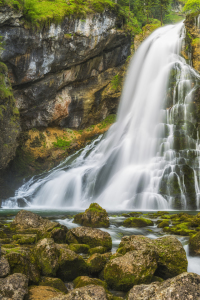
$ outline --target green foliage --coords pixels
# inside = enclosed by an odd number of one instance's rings
[[[67,141],[60,138],[57,138],[57,142],[53,142],[54,147],[62,148],[64,150],[67,148],[69,148],[71,144],[71,141]]]
[[[188,0],[185,5],[183,9],[184,12],[191,12],[189,13],[196,12],[200,12],[200,0]]]

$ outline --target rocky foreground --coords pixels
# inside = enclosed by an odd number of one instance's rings
[[[29,211],[21,210],[11,223],[0,223],[0,240],[1,244],[0,261],[0,299],[14,299],[18,300],[27,299],[31,300],[38,299],[60,299],[87,300],[91,299],[100,300],[118,300],[123,299],[132,300],[153,299],[151,300],[200,299],[200,276],[196,274],[187,272],[187,261],[186,254],[180,241],[173,235],[164,236],[155,240],[139,235],[123,236],[116,253],[111,253],[112,243],[110,234],[95,227],[109,227],[109,218],[107,212],[98,205],[94,203],[83,213],[74,216],[74,222],[83,225],[69,230],[66,226],[39,216]],[[171,215],[159,212],[148,216],[142,216],[138,213],[131,213],[125,216],[124,226],[132,227],[151,226],[156,222],[158,226],[164,223],[166,228],[172,228],[180,223],[185,223],[179,219],[189,218],[191,224],[192,220],[196,226],[200,216],[190,216],[186,214]],[[190,233],[190,250],[197,256],[200,252],[200,240],[197,226]],[[123,292],[120,297],[115,295],[113,291]],[[176,225],[172,224],[172,219],[176,220]]]

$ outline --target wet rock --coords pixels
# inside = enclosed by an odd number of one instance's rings
[[[14,274],[9,276],[5,278],[1,278],[0,281],[0,298],[2,299],[6,299],[23,300],[26,294],[27,296],[28,292],[28,279],[25,275],[16,273]]]
[[[10,267],[8,261],[5,257],[1,257],[0,262],[0,278],[2,278],[8,276],[10,272]]]
[[[56,289],[52,287],[48,286],[31,286],[29,287],[28,296],[27,295],[26,300],[44,300],[51,299],[55,297],[63,296],[63,293]]]
[[[87,285],[87,286],[75,289],[66,295],[53,298],[50,300],[87,300],[91,299],[100,300],[107,300],[107,297],[105,289],[101,286],[95,285]]]
[[[123,226],[126,227],[141,227],[152,226],[154,225],[153,221],[149,220],[150,219],[140,218],[135,217],[131,217],[127,219],[123,222]]]
[[[157,282],[153,283],[149,285],[138,285],[133,287],[130,291],[128,295],[128,300],[144,300],[148,299],[155,300],[182,300],[199,299],[200,295],[200,276],[193,273],[189,273],[185,272],[171,279],[169,279],[161,283]]]
[[[64,281],[71,281],[75,279],[77,277],[83,275],[87,275],[88,271],[87,270],[87,265],[82,256],[81,256],[70,250],[65,248],[66,247],[60,247],[59,250],[59,257],[58,264],[59,266],[57,272],[57,277],[61,278]]]
[[[157,267],[156,252],[152,250],[144,251],[140,250],[136,251],[131,251],[127,253],[123,256],[113,259],[107,263],[104,269],[104,276],[105,280],[109,286],[111,288],[115,290],[128,291],[133,285],[145,283],[150,283],[155,271]]]
[[[76,288],[78,288],[90,285],[97,285],[102,286],[106,289],[107,289],[107,285],[106,282],[103,281],[99,279],[95,278],[91,278],[87,276],[80,276],[78,277],[73,281],[75,289]]]
[[[113,254],[109,253],[111,254],[108,256],[103,254],[101,254],[96,253],[92,255],[87,261],[88,269],[91,274],[96,273],[97,273],[101,272],[104,267],[109,260],[109,256],[110,256]]]
[[[37,234],[37,238],[39,239],[46,238],[51,238],[55,239],[56,242],[59,243],[65,242],[66,237],[67,227],[63,226],[56,222],[53,222],[47,219],[45,219],[29,211],[21,210],[16,216],[11,225],[12,230],[17,230],[18,234],[20,231],[24,233],[33,233]]]
[[[47,286],[52,287],[64,293],[68,293],[68,291],[64,283],[61,279],[57,278],[45,277],[41,277],[39,284],[39,286]]]
[[[97,229],[86,227],[78,227],[72,229],[67,232],[66,238],[69,243],[86,244],[90,246],[92,248],[100,246],[104,247],[108,250],[110,250],[112,247],[112,242],[110,234],[106,232],[99,230],[101,229]]]
[[[178,275],[182,273],[187,271],[187,266],[188,264],[186,254],[184,249],[181,243],[176,237],[172,236],[167,236],[156,239],[154,242],[156,247],[156,252],[158,256],[158,261],[157,259],[158,266],[155,275],[160,277],[164,279],[170,278]]]
[[[84,213],[80,213],[76,215],[75,214],[74,221],[72,222],[80,224],[87,227],[91,227],[95,228],[104,227],[106,228],[109,227],[109,219],[108,214],[105,209],[103,209],[100,205],[96,203],[92,203],[89,207]]]
[[[189,251],[191,255],[199,255],[200,253],[200,232],[199,232],[196,234],[191,236],[189,240]]]
[[[7,247],[5,252],[6,252],[5,256],[9,263],[11,273],[20,273],[24,274],[28,278],[30,282],[34,283],[38,283],[40,278],[40,274],[39,267],[33,254],[29,249],[22,249],[18,247],[19,248],[15,248],[7,249]]]
[[[37,258],[38,264],[40,268],[41,272],[42,275],[47,276],[56,276],[56,273],[58,269],[59,265],[58,261],[60,252],[59,251],[53,239],[47,238],[40,240],[36,245],[34,249],[35,258],[36,256]]]

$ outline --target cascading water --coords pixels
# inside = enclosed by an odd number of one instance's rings
[[[193,106],[194,99],[199,80],[199,76],[186,62],[180,55],[184,40],[184,25],[181,23],[177,25],[170,25],[157,30],[143,42],[133,57],[123,91],[119,108],[117,121],[109,130],[105,138],[100,137],[81,152],[75,158],[71,157],[44,176],[34,177],[17,191],[15,196],[3,202],[3,207],[12,207],[17,205],[17,199],[23,198],[29,206],[41,206],[58,208],[65,207],[83,208],[88,206],[90,202],[98,202],[104,207],[110,209],[139,209],[143,210],[156,209],[199,209],[199,188],[200,184],[199,145],[198,128],[194,125]]]

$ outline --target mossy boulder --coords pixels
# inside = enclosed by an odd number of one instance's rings
[[[151,222],[151,220],[140,217],[139,218],[135,217],[131,217],[129,218],[125,220],[124,219],[123,226],[126,227],[138,227],[141,228],[139,227],[153,226],[154,224],[152,220]]]
[[[107,251],[111,250],[112,246],[112,240],[110,234],[99,229],[92,228],[88,227],[79,227],[71,229],[67,232],[66,239],[68,243],[86,244],[90,246],[92,248],[96,247],[101,246],[107,249]]]
[[[158,266],[155,273],[155,276],[162,277],[160,278],[166,279],[174,277],[182,273],[187,271],[187,266],[188,264],[186,254],[184,249],[181,243],[176,237],[172,236],[164,236],[166,237],[162,237],[155,240],[154,243],[156,247],[156,252],[158,256],[157,262]]]
[[[157,227],[160,228],[168,227],[170,223],[169,220],[163,220],[161,223],[160,221]]]
[[[104,269],[104,277],[106,282],[111,289],[124,291],[128,291],[133,285],[145,283],[150,283],[153,276],[157,268],[156,252],[151,250],[145,251],[141,250],[135,251],[131,251],[120,257],[113,259],[107,263]]]
[[[107,252],[107,249],[105,247],[99,246],[97,247],[92,248],[89,250],[89,254],[91,255],[95,253],[98,253],[103,254]]]
[[[61,278],[64,281],[71,281],[75,279],[76,277],[84,275],[88,275],[88,271],[86,262],[85,261],[82,256],[79,255],[63,246],[59,245],[59,257],[58,264],[59,266],[57,272],[57,277]]]
[[[10,273],[10,266],[8,261],[5,257],[1,257],[0,260],[0,278],[2,278],[8,276]]]
[[[148,285],[137,285],[132,288],[129,293],[127,300],[152,299],[150,300],[176,300],[180,299],[181,300],[196,299],[200,296],[200,292],[199,288],[200,284],[200,276],[194,273],[189,273],[185,272],[171,279],[169,279],[163,282],[155,282]]]
[[[171,233],[176,235],[189,236],[192,234],[195,234],[196,232],[195,230],[190,228],[190,223],[186,223],[188,222],[184,223],[181,223],[177,225],[169,227],[164,227],[163,230],[165,232]]]
[[[117,253],[125,255],[123,254],[125,254],[130,251],[137,250],[147,250],[147,251],[155,248],[153,240],[147,237],[140,235],[133,235],[131,236],[126,236],[122,237],[121,241],[117,250]]]
[[[5,256],[8,261],[10,266],[10,270],[11,274],[16,273],[21,273],[25,275],[29,280],[29,282],[38,284],[40,277],[40,272],[39,267],[35,258],[32,252],[28,249],[23,249],[19,248],[6,248],[5,250],[6,254]]]
[[[39,286],[47,286],[52,287],[64,293],[68,293],[68,291],[64,283],[61,279],[57,278],[45,277],[41,277],[39,284]]]
[[[7,238],[7,234],[5,233],[3,229],[0,229],[0,238],[3,239]]]
[[[34,249],[34,254],[37,259],[38,264],[42,275],[45,276],[56,276],[56,273],[58,269],[59,265],[58,261],[60,252],[59,251],[53,239],[49,238],[45,238],[45,239],[40,240],[36,245]]]
[[[109,260],[109,259],[112,254],[110,252],[110,255],[104,254],[102,254],[96,253],[92,255],[87,261],[88,270],[90,274],[100,273],[103,269],[106,264]]]
[[[10,275],[5,278],[0,278],[0,299],[11,299],[22,300],[28,293],[28,278],[23,274],[16,273],[11,275]]]
[[[199,232],[195,234],[191,236],[190,235],[189,244],[189,251],[191,255],[200,255],[200,232]]]
[[[46,300],[53,299],[54,297],[58,300],[60,295],[61,297],[65,294],[60,291],[60,290],[53,288],[55,287],[47,286],[30,286],[28,290],[28,295],[26,296],[26,300]]]
[[[12,239],[13,238],[14,241],[15,239],[16,243],[21,244],[33,244],[37,242],[37,234],[15,234],[17,235],[13,235]]]
[[[96,203],[92,203],[89,207],[84,213],[80,213],[76,215],[75,214],[74,221],[72,222],[77,223],[83,225],[83,226],[96,228],[105,227],[105,228],[109,227],[109,219],[108,214],[105,209],[103,209],[100,205]]]
[[[69,247],[69,249],[75,252],[76,253],[87,253],[85,254],[89,253],[90,249],[89,245],[83,244],[70,244]]]
[[[102,286],[106,289],[107,289],[107,285],[106,282],[103,281],[99,279],[95,278],[91,278],[87,276],[80,276],[78,277],[73,281],[75,289],[76,288],[78,288],[90,285],[97,285]]]
[[[12,230],[17,231],[18,234],[22,233],[25,234],[37,234],[37,238],[38,240],[44,238],[53,238],[55,242],[60,243],[62,243],[66,241],[66,234],[68,230],[67,227],[56,222],[53,222],[47,219],[45,219],[32,212],[23,210],[22,210],[18,212],[18,213],[11,224],[10,227]]]

